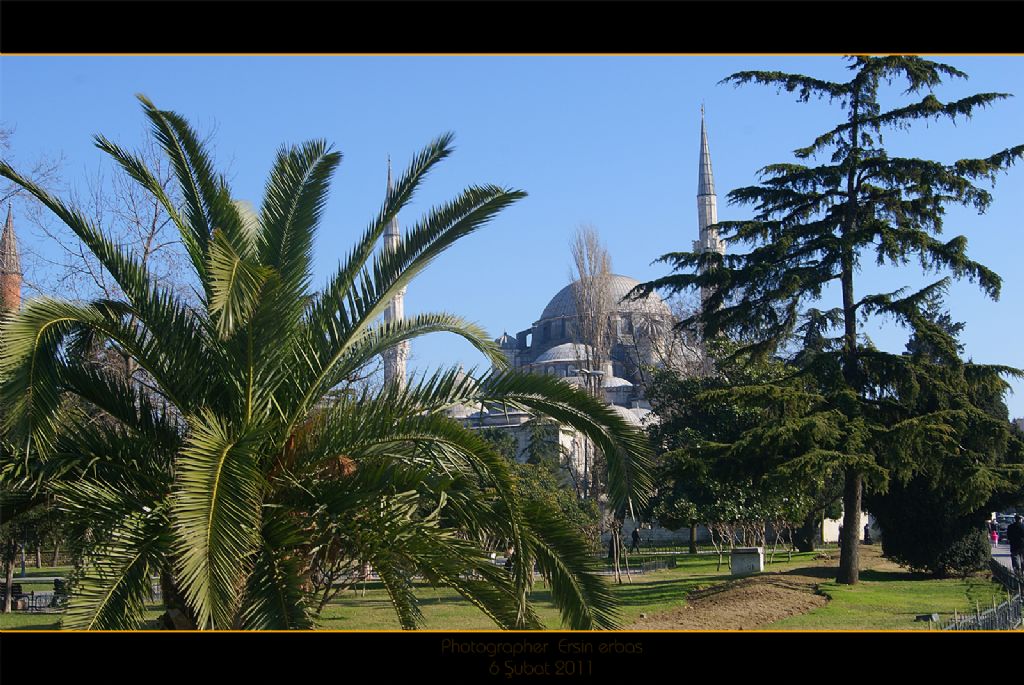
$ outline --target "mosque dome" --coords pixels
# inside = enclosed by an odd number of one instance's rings
[[[607,280],[608,298],[616,312],[652,316],[658,318],[671,319],[671,310],[655,292],[642,300],[622,302],[622,298],[641,282],[629,277],[620,275],[611,275]],[[550,301],[537,321],[566,317],[576,317],[576,292],[579,281],[574,282],[560,290]]]
[[[515,349],[517,346],[517,340],[506,332],[494,341],[497,344],[503,349]]]
[[[629,424],[635,427],[639,428],[643,428],[652,411],[644,408],[628,408],[616,405],[610,405],[610,408],[618,414]]]
[[[626,379],[615,376],[611,376],[602,378],[602,388],[611,389],[630,388],[634,385]]]
[[[588,345],[577,343],[564,343],[553,347],[545,351],[534,360],[532,364],[548,364],[580,361],[588,358],[591,353]]]

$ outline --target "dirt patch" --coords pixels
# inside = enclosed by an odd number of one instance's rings
[[[827,603],[829,599],[816,591],[821,582],[834,578],[838,562],[834,559],[820,559],[803,568],[767,573],[752,577],[727,582],[689,595],[685,606],[649,616],[627,627],[632,630],[741,630],[762,629],[770,624],[788,617],[806,613]],[[861,548],[861,569],[896,570],[899,566],[880,557],[878,548],[865,546]]]
[[[668,612],[650,616],[628,627],[633,630],[745,630],[756,629],[787,617],[808,612],[827,603],[827,598],[815,593],[815,584],[797,581],[796,577],[775,575],[750,578],[731,582],[690,596],[686,605]]]

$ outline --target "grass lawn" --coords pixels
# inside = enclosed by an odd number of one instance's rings
[[[823,582],[818,588],[832,600],[826,605],[805,614],[788,618],[767,627],[773,629],[830,630],[929,630],[929,622],[915,622],[915,617],[920,614],[939,613],[945,621],[955,611],[962,613],[968,611],[973,612],[977,604],[983,610],[991,608],[993,597],[998,603],[1006,599],[1005,591],[984,574],[966,579],[951,579],[937,580],[903,571],[877,570],[863,570],[858,585],[841,585],[831,581]]]
[[[723,582],[731,576],[726,563],[717,571],[717,555],[685,555],[678,558],[676,568],[630,576],[632,582],[612,586],[620,607],[620,622],[625,625],[635,622],[641,614],[662,611],[685,604],[685,597],[690,592]],[[399,629],[399,624],[385,592],[379,583],[369,583],[364,598],[361,591],[346,590],[326,607],[320,617],[320,628],[333,630],[378,630]],[[416,588],[427,629],[462,630],[490,630],[496,627],[490,619],[452,590],[420,584]],[[558,612],[550,598],[550,592],[545,584],[538,581],[532,594],[538,615],[548,629],[562,628]],[[804,565],[813,554],[794,554],[793,562],[786,562],[786,555],[777,555],[771,570],[783,570]]]
[[[15,612],[10,614],[0,614],[0,630],[58,630],[62,613],[43,613]],[[145,621],[155,621],[163,612],[163,605],[148,604],[145,616]]]
[[[901,630],[928,629],[928,623],[914,623],[915,615],[936,612],[944,615],[973,610],[976,602],[985,610],[994,596],[998,603],[1004,596],[1000,587],[984,576],[966,579],[933,580],[911,574],[882,559],[881,567],[862,570],[860,583],[855,586],[839,585],[831,581],[832,568],[814,568],[813,553],[795,555],[787,562],[785,553],[777,556],[769,571],[804,569],[821,573],[820,590],[832,599],[827,605],[806,614],[786,619],[766,627],[773,629],[896,629]],[[624,626],[637,622],[641,613],[654,614],[685,605],[688,593],[727,581],[731,576],[727,565],[717,570],[717,555],[684,555],[677,557],[677,567],[633,576],[631,582],[612,586],[619,603],[619,620]],[[398,630],[398,620],[381,583],[368,583],[364,594],[362,587],[341,592],[324,610],[319,619],[319,628],[333,630]],[[416,591],[427,630],[490,630],[496,627],[484,614],[452,590],[417,583]],[[46,630],[58,628],[59,614],[0,613],[0,629],[29,629]],[[532,595],[538,615],[548,629],[560,629],[561,622],[546,585],[538,580]],[[33,569],[32,576],[63,575],[70,569]],[[152,604],[147,612],[147,620],[156,619],[162,608]],[[52,591],[52,583],[34,589]],[[22,582],[28,591],[35,586]]]

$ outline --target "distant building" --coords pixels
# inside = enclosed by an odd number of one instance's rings
[[[612,310],[608,321],[610,340],[607,360],[598,368],[590,368],[593,356],[578,327],[579,281],[574,281],[553,295],[531,326],[512,335],[505,333],[495,341],[513,369],[557,377],[577,387],[599,388],[604,400],[632,425],[642,427],[654,419],[645,394],[648,370],[673,361],[695,361],[701,351],[684,346],[672,330],[676,321],[669,307],[655,292],[640,300],[623,301],[624,296],[641,282],[628,276],[616,274],[608,277],[602,287]],[[724,252],[725,246],[713,225],[717,223],[717,207],[707,135],[702,109],[697,198],[698,220],[698,240],[694,241],[694,250]],[[518,441],[520,458],[524,459],[530,436],[527,424],[532,417],[527,413],[497,406],[456,408],[450,413],[472,428],[497,428],[513,431]],[[572,479],[578,484],[589,481],[587,442],[574,431],[563,426],[559,433],[559,445]]]

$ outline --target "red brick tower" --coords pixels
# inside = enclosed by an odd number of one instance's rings
[[[9,204],[5,225],[0,240],[0,313],[16,311],[20,308],[21,298],[22,275],[18,250],[14,230],[11,208]]]

